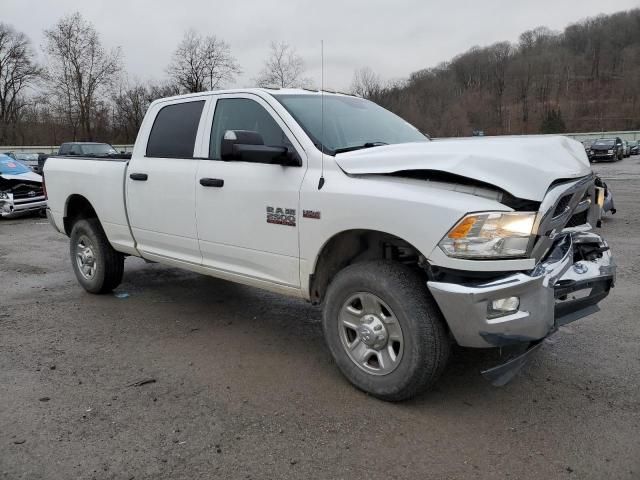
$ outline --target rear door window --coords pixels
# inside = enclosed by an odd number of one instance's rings
[[[197,132],[205,100],[168,105],[162,108],[157,115],[148,140],[146,152],[146,157],[167,158],[193,158]]]

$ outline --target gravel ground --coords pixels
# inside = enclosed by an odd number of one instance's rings
[[[520,375],[504,388],[493,388],[478,375],[478,366],[496,353],[459,350],[435,390],[400,405],[381,402],[355,390],[341,377],[322,342],[319,309],[300,301],[134,259],[126,260],[125,278],[115,295],[92,296],[78,286],[69,265],[67,239],[55,233],[40,217],[0,221],[0,479],[50,479],[337,478],[360,479],[425,478],[640,479],[640,327],[638,317],[640,282],[640,156],[614,164],[595,164],[614,192],[619,213],[606,219],[602,231],[611,244],[619,266],[617,287],[601,305],[602,312],[565,327],[548,341]],[[155,380],[136,387],[133,383]]]

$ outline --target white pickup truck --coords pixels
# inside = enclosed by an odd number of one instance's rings
[[[244,89],[201,93],[158,100],[150,106],[139,132],[131,158],[53,157],[44,168],[51,224],[70,238],[70,261],[80,284],[91,293],[109,292],[122,281],[125,256],[132,256],[286,294],[324,305],[323,328],[328,347],[342,373],[357,387],[384,400],[403,400],[430,386],[444,369],[452,344],[480,348],[526,345],[532,347],[519,357],[486,372],[497,383],[505,383],[530,352],[561,325],[597,310],[596,304],[607,295],[615,280],[615,266],[606,242],[590,231],[600,214],[603,193],[597,188],[582,144],[563,137],[494,138],[432,141],[400,118],[369,101],[351,96],[299,90]]]

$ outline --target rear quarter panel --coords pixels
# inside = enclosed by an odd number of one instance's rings
[[[138,255],[134,245],[134,241],[129,228],[124,197],[124,180],[128,162],[119,160],[103,160],[60,157],[54,157],[47,160],[44,170],[48,199],[48,204],[56,224],[63,231],[63,220],[67,215],[68,202],[72,195],[80,195],[87,199],[94,209],[111,244],[116,250],[129,254]]]

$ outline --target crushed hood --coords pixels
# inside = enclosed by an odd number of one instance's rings
[[[473,179],[495,186],[518,198],[536,201],[541,201],[552,183],[557,180],[583,177],[592,173],[583,145],[564,136],[523,136],[519,137],[498,137],[440,140],[428,142],[388,145],[338,154],[335,158],[338,165],[348,174],[387,174],[405,171],[426,171],[443,172]]]
[[[12,174],[0,174],[0,178],[7,180],[15,180],[31,182],[36,182],[41,183],[42,179],[41,175],[35,173],[30,171],[25,173],[16,175]]]

